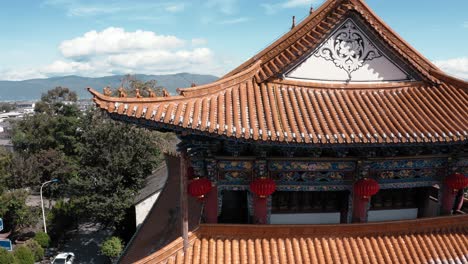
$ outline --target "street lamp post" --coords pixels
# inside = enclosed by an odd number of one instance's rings
[[[52,179],[54,180],[47,181],[42,184],[40,188],[40,193],[41,205],[43,218],[44,232],[47,233],[46,222],[45,216],[44,205],[42,193],[42,190],[44,186],[50,183],[54,183],[60,181],[57,179]]]

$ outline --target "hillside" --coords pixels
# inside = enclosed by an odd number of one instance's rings
[[[112,87],[118,87],[124,75],[109,76],[94,78],[75,76],[54,77],[45,79],[35,79],[20,81],[0,81],[0,101],[7,101],[30,100],[39,99],[42,93],[57,86],[62,86],[67,87],[77,92],[79,98],[91,98],[90,94],[86,91],[86,87],[91,87],[97,90],[102,90],[102,88],[108,85]],[[217,77],[210,75],[201,75],[185,73],[167,75],[136,75],[137,79],[145,81],[150,80],[157,80],[159,85],[166,87],[171,94],[175,94],[176,88],[183,87],[190,87],[191,83],[193,82],[199,85],[209,83],[215,81]]]

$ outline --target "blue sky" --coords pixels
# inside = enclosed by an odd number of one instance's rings
[[[291,23],[291,16],[295,15],[300,20],[307,15],[312,3],[316,8],[323,2],[319,0],[260,0],[256,1],[238,0],[173,1],[137,0],[18,0],[3,2],[0,11],[0,33],[3,37],[0,42],[0,80],[17,80],[67,75],[98,76],[127,73],[142,73],[153,74],[187,72],[222,75],[252,56],[289,30]],[[373,10],[398,33],[424,55],[445,70],[468,80],[468,0],[391,0],[366,0]]]

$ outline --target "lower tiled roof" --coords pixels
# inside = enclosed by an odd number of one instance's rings
[[[161,250],[137,263],[261,263],[269,264],[274,263],[410,263],[468,263],[468,215],[406,221],[381,223],[340,225],[308,226],[279,226],[269,225],[265,226],[233,225],[203,225],[190,236],[190,246],[185,254],[182,249],[182,242],[180,238]]]

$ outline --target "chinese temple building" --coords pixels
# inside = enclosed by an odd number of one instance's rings
[[[150,233],[166,227],[156,227],[159,218],[170,219],[161,214],[162,202],[157,202],[129,247],[121,263],[294,263],[468,263],[468,219],[464,212],[463,189],[468,186],[468,83],[445,74],[414,49],[391,29],[361,0],[329,0],[274,43],[214,83],[181,89],[176,96],[133,98],[108,96],[91,89],[96,104],[114,119],[157,130],[175,132],[181,140],[178,157],[168,156],[168,182],[159,199],[178,204],[171,212],[177,212],[170,222],[178,225],[175,237],[163,244]],[[135,246],[140,239],[146,246]],[[200,199],[188,198],[187,193]]]

